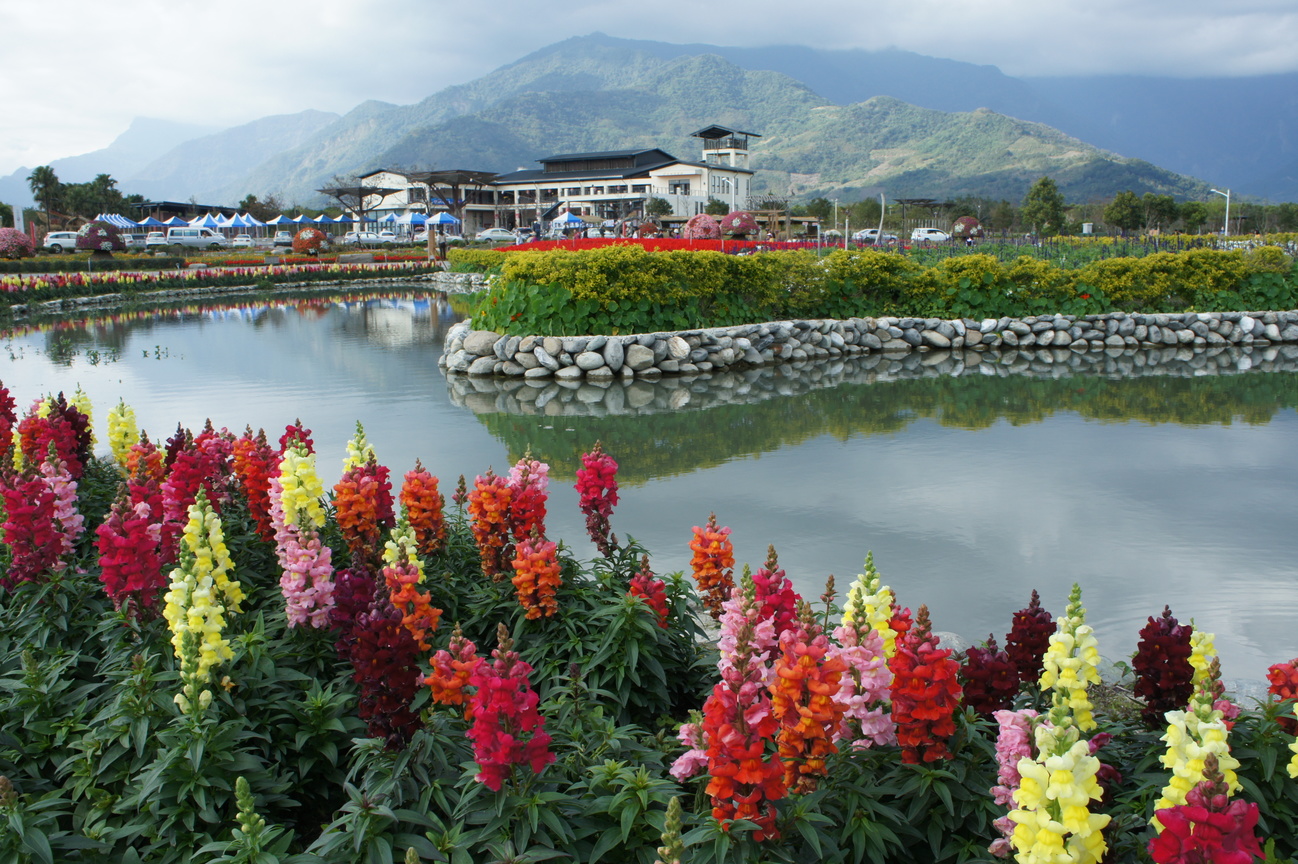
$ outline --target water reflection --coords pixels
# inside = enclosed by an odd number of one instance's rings
[[[821,364],[808,362],[656,381],[565,382],[449,376],[447,386],[453,402],[470,410],[517,455],[529,446],[537,456],[560,466],[573,464],[577,454],[598,440],[619,442],[623,477],[633,483],[686,472],[741,456],[772,451],[826,434],[843,440],[860,435],[896,434],[923,418],[959,429],[984,429],[1002,421],[1015,425],[1040,422],[1061,411],[1103,421],[1189,424],[1267,423],[1280,411],[1298,404],[1298,346],[1275,346],[1248,354],[1236,349],[1196,352],[1186,349],[1118,350],[1080,354],[1066,350],[995,354],[972,352],[936,352],[903,356],[876,355]],[[578,432],[568,423],[536,424],[533,418],[587,418]]]

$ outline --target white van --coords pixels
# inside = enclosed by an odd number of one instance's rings
[[[167,244],[202,249],[217,249],[229,247],[229,241],[221,234],[209,228],[201,227],[177,227],[167,229]]]

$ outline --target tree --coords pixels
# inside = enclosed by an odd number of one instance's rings
[[[992,231],[1008,232],[1012,229],[1015,221],[1015,209],[1010,201],[1003,199],[992,205],[988,216],[984,223],[985,230]]]
[[[1145,215],[1141,201],[1132,190],[1126,190],[1117,194],[1105,208],[1103,212],[1103,218],[1109,225],[1119,228],[1125,236],[1126,231],[1138,229],[1144,223]]]
[[[335,176],[333,185],[316,190],[337,201],[340,207],[355,214],[359,226],[363,227],[366,213],[382,202],[386,196],[401,191],[397,189],[358,184],[355,178],[348,180]]]
[[[1051,177],[1041,177],[1031,188],[1025,197],[1020,216],[1024,224],[1030,227],[1034,234],[1043,237],[1059,235],[1065,224],[1064,197]]]
[[[714,197],[710,197],[704,209],[704,214],[712,216],[723,216],[730,212],[729,204]]]
[[[651,197],[646,201],[645,208],[645,215],[652,220],[671,215],[673,211],[671,203],[665,199],[658,197]]]
[[[63,185],[52,168],[48,166],[38,166],[27,178],[28,185],[36,201],[41,204],[45,217],[46,228],[51,227],[50,214],[60,202],[63,191]]]
[[[809,201],[805,206],[805,215],[813,217],[823,224],[830,222],[834,216],[835,207],[833,202],[823,197],[816,197]]]
[[[1176,220],[1178,207],[1171,195],[1157,195],[1147,192],[1142,199],[1144,211],[1144,223],[1147,228],[1151,227],[1160,229],[1165,226],[1169,226]]]
[[[268,221],[281,213],[284,208],[275,195],[270,195],[263,201],[258,199],[257,195],[249,194],[239,204],[237,208],[261,221]]]
[[[1187,201],[1179,208],[1179,216],[1185,230],[1198,233],[1207,219],[1208,213],[1208,208],[1203,202],[1193,201]]]
[[[12,205],[6,204],[0,201],[0,227],[14,227],[14,211]]]

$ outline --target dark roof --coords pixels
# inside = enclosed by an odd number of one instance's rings
[[[556,154],[537,160],[542,163],[551,162],[600,159],[604,158],[608,159],[615,158],[640,157],[650,154],[656,153],[668,159],[675,159],[659,148],[647,148],[645,149],[605,151],[596,151],[584,153],[566,154]]]
[[[681,165],[740,173],[754,174],[751,170],[722,165],[668,158],[623,169],[602,169],[567,171],[546,171],[542,169],[525,169],[497,176],[490,184],[495,185],[504,185],[520,183],[537,183],[560,184],[571,181],[620,179],[633,179],[647,177],[651,171],[674,165]]]
[[[696,137],[708,139],[715,139],[734,136],[759,137],[763,137],[756,133],[749,132],[731,129],[720,125],[712,125],[691,133],[690,137]]]

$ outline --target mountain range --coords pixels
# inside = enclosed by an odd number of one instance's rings
[[[997,69],[900,51],[824,50],[795,46],[744,48],[637,41],[594,34],[553,44],[468,83],[444,89],[411,106],[367,101],[343,115],[307,110],[217,131],[140,118],[107,149],[50,163],[65,182],[80,182],[110,172],[122,190],[160,199],[232,205],[250,193],[308,205],[322,203],[316,189],[336,178],[379,168],[513,170],[555,153],[657,146],[685,160],[699,158],[699,144],[688,133],[714,123],[759,133],[751,145],[756,187],[801,196],[821,195],[847,200],[883,192],[892,197],[944,197],[973,194],[1019,200],[1038,176],[1051,175],[1071,202],[1105,198],[1124,189],[1203,199],[1210,184],[1262,200],[1298,200],[1298,74],[1195,80],[1123,77],[1012,78]],[[26,168],[0,179],[0,200],[27,203]]]

